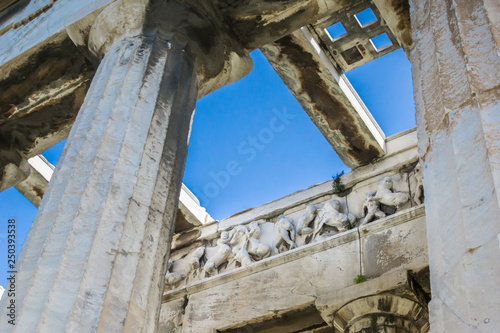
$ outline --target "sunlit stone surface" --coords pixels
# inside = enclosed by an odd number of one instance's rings
[[[500,332],[500,147],[500,11],[494,0],[400,0],[318,1],[142,0],[138,1],[0,0],[0,190],[14,186],[40,208],[18,260],[15,299],[5,291],[0,302],[0,332],[316,332]],[[344,163],[353,169],[332,188],[332,181],[320,184],[214,222],[187,190],[180,192],[192,114],[197,99],[246,75],[252,67],[248,52],[260,47],[276,71]],[[401,46],[412,63],[417,128],[387,138],[342,73]],[[68,142],[53,177],[38,155],[68,136]],[[324,29],[340,22],[347,31],[342,37],[331,39]],[[376,19],[363,26],[354,16],[369,7]],[[378,49],[371,40],[384,32],[391,44]],[[14,299],[16,325],[10,325],[7,306]]]

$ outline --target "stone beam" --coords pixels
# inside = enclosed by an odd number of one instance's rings
[[[0,11],[6,10],[7,9],[18,1],[19,0],[0,0]]]
[[[367,164],[385,154],[385,136],[382,131],[344,75],[336,69],[334,63],[323,48],[316,40],[306,26],[289,35],[261,48],[263,53],[306,112],[334,149],[342,160],[348,167],[353,168]]]
[[[0,137],[10,149],[15,149],[26,158],[36,156],[68,136],[69,132],[84,98],[95,70],[90,63],[68,38],[58,37],[43,45],[38,52],[29,56],[12,71],[7,72],[0,68]]]
[[[29,174],[27,178],[13,186],[31,202],[34,206],[38,208],[54,172],[54,166],[47,161],[42,155],[39,155],[28,159],[28,163],[30,168]],[[201,207],[199,201],[186,186],[182,184],[179,200],[179,207],[176,218],[175,229],[175,233],[184,231],[196,226],[200,226],[214,221],[212,217],[207,213],[205,208]]]
[[[39,207],[44,194],[54,171],[54,166],[49,163],[43,156],[39,155],[28,159],[28,163],[30,167],[30,172],[28,177],[23,181],[13,186],[30,201],[34,206]]]
[[[351,1],[341,0],[326,1],[314,0],[260,0],[244,1],[224,0],[219,2],[219,6],[224,14],[225,20],[227,21],[238,38],[248,49],[252,50],[263,46],[287,35],[306,25],[315,23],[323,18],[351,5]]]
[[[256,49],[263,45],[285,36],[303,26],[314,22],[343,8],[349,6],[350,2],[345,0],[336,0],[327,2],[320,0],[273,0],[269,1],[261,0],[243,1],[224,0],[214,2],[221,14],[243,46],[248,49]],[[18,2],[20,8],[10,14],[0,22],[0,43],[5,51],[0,56],[0,66],[7,64],[13,60],[17,61],[17,56],[29,52],[33,52],[39,45],[65,31],[65,27],[74,23],[84,15],[90,20],[98,13],[111,4],[114,0],[66,1],[41,0],[32,2],[22,1]],[[10,4],[12,0],[4,0],[0,4]],[[20,34],[24,38],[18,38]]]
[[[0,3],[5,6],[0,16],[0,125],[0,139],[9,144],[25,158],[33,157],[67,137],[95,71],[83,54],[88,54],[84,33],[81,39],[65,27],[73,26],[83,31],[89,29],[96,16],[114,1],[108,0],[80,1],[64,1],[42,0],[34,2],[5,0]],[[228,23],[232,34],[244,48],[251,50],[272,42],[289,34],[305,25],[317,22],[351,6],[351,2],[340,0],[326,2],[318,0],[270,1],[255,0],[246,2],[226,0],[216,2],[222,20]],[[408,19],[404,7],[405,0],[387,4],[382,0],[378,0],[377,5],[394,34],[404,40],[408,33]],[[210,92],[204,88],[211,85],[202,85],[198,93],[198,98]],[[78,46],[73,45],[70,36]]]
[[[179,200],[179,208],[177,214],[175,228],[175,233],[180,232],[184,230],[188,230],[194,226],[200,226],[204,224],[210,223],[215,220],[207,213],[205,208],[201,206],[199,201],[197,197],[183,184],[182,185]]]
[[[410,10],[410,5],[408,0],[373,0],[374,5],[375,4],[386,24],[397,39],[407,56],[410,57],[410,52],[413,48],[414,45],[411,33]]]

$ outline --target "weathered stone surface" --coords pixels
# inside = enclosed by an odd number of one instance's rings
[[[354,285],[353,279],[359,274],[364,274],[370,279],[383,278],[402,271],[407,272],[421,272],[428,266],[424,206],[414,206],[409,202],[394,214],[354,229],[339,233],[336,227],[323,231],[314,239],[326,203],[336,201],[340,203],[340,211],[335,214],[348,217],[350,212],[361,217],[365,192],[377,190],[382,176],[393,178],[396,191],[409,192],[408,178],[417,162],[416,131],[410,131],[388,139],[389,154],[376,164],[357,169],[343,176],[347,188],[354,189],[343,196],[331,193],[331,181],[262,206],[251,209],[221,222],[209,224],[175,236],[177,240],[186,239],[181,247],[177,245],[171,256],[173,263],[169,276],[173,283],[166,286],[162,308],[164,322],[159,324],[165,331],[200,332],[236,332],[243,330],[270,332],[279,328],[299,327],[307,332],[331,332],[332,321],[319,319],[315,303],[324,295]],[[295,243],[296,249],[283,242],[279,250],[272,250],[280,238],[280,221],[293,224],[295,230],[285,227],[286,235]],[[311,232],[296,232],[299,221],[306,221],[305,214],[312,214]],[[390,317],[388,311],[385,322],[389,326],[399,320],[404,327],[406,319]],[[427,285],[424,273],[413,284],[426,295],[419,283]],[[212,259],[214,268],[209,271],[205,269]],[[403,296],[407,293],[394,292],[393,297]],[[312,204],[316,210],[307,210]],[[316,327],[309,331],[310,324]],[[174,277],[182,278],[179,283]],[[266,250],[271,251],[268,257]]]
[[[409,1],[405,0],[373,0],[385,22],[396,37],[399,43],[407,55],[409,55],[414,46],[411,33],[410,6]]]
[[[79,109],[82,103],[94,70],[88,61],[77,50],[69,40],[63,42],[57,39],[44,46],[35,54],[29,56],[22,65],[9,72],[4,66],[0,68],[0,137],[11,149],[15,149],[28,158],[38,155],[56,143],[67,137]]]
[[[241,326],[220,330],[218,332],[231,333],[249,332],[256,333],[290,332],[317,333],[331,333],[334,331],[324,321],[317,310],[314,306],[307,307],[283,313],[277,314],[274,317],[264,321],[263,322],[251,323]]]
[[[159,324],[157,328],[157,332],[174,333],[182,333],[182,322],[185,311],[185,307],[187,304],[187,298],[181,298],[171,302],[167,305],[163,304],[161,309],[160,314]]]
[[[172,318],[169,314],[172,310],[169,304],[176,308],[179,299],[185,299],[187,304],[182,322],[182,332],[211,332],[217,330],[232,332],[230,328],[241,327],[250,323],[264,323],[272,318],[291,311],[305,309],[328,291],[332,292],[353,285],[353,278],[360,273],[360,268],[370,279],[390,273],[408,269],[418,271],[427,265],[427,254],[424,240],[426,235],[424,213],[423,207],[418,207],[394,215],[364,227],[359,231],[362,236],[360,244],[357,230],[353,230],[267,258],[249,265],[245,269],[239,268],[201,280],[193,280],[186,286],[165,293],[162,311],[166,311],[165,317]],[[181,251],[172,254],[173,259],[181,257],[189,259],[189,252]],[[407,244],[403,249],[399,245],[403,238]]]
[[[426,302],[422,294],[414,288],[413,283],[406,270],[399,270],[375,279],[370,280],[359,285],[352,286],[339,290],[324,290],[317,299],[315,303],[323,318],[335,328],[335,332],[367,333],[384,332],[429,332],[428,314]]]
[[[403,30],[405,25],[408,27],[407,34],[411,34],[408,8],[401,8],[393,1],[390,2],[396,7],[390,6],[380,5],[380,0],[377,6],[370,0],[355,0],[350,2],[349,6],[341,9],[332,15],[321,20],[315,24],[308,27],[314,35],[317,36],[323,49],[329,57],[333,58],[339,68],[345,72],[353,69],[400,48],[400,47],[406,43],[399,39],[402,37],[401,30],[397,28],[396,24],[401,24]],[[331,26],[336,24],[341,24],[346,31],[343,35],[337,36],[331,36],[327,29]],[[382,34],[386,35],[390,42],[386,45],[377,47],[372,41],[373,38]],[[362,22],[358,19],[359,13],[370,11],[374,14],[374,19],[369,22]],[[388,25],[386,17],[390,19],[391,25]]]
[[[146,1],[130,3],[121,1],[97,0],[84,2],[44,0],[40,1],[19,1],[2,12],[0,23],[0,49],[4,50],[0,55],[0,75],[5,82],[0,82],[0,101],[7,101],[9,105],[2,104],[2,112],[10,115],[4,124],[0,118],[0,137],[27,158],[37,155],[66,137],[80,107],[86,90],[95,70],[85,59],[84,54],[90,55],[88,47],[102,42],[89,38],[90,28],[98,16],[109,11],[111,20],[120,17],[119,11],[137,11],[136,20],[116,19],[115,30],[130,33],[134,30],[143,15],[138,8],[144,5]],[[222,70],[212,62],[204,71],[201,81],[208,80],[198,89],[200,97],[219,87],[240,77],[242,68],[249,70],[248,58],[242,57],[242,47],[251,50],[279,39],[308,24],[314,23],[350,6],[351,2],[337,0],[332,2],[296,0],[292,2],[274,1],[253,1],[249,2],[219,1],[215,10],[221,12],[216,15],[217,30],[223,30],[225,35],[236,36],[239,43],[234,43],[232,38],[227,39],[213,50],[225,50],[225,56],[216,58],[225,59]],[[401,6],[395,6],[388,15],[399,22],[406,22],[405,14],[399,10]],[[175,10],[170,10],[171,18],[161,17],[161,22],[174,21],[183,16],[175,14]],[[218,34],[209,33],[210,29],[202,29],[198,35],[208,40]],[[10,1],[6,0],[2,4],[9,5]],[[107,33],[98,33],[94,35],[103,36]],[[28,117],[21,117],[20,110]],[[58,63],[50,63],[56,58]],[[16,116],[10,113],[16,110]],[[13,110],[10,104],[16,105]]]
[[[498,91],[500,84],[500,75],[496,69],[500,66],[497,38],[497,29],[488,18],[498,16],[499,11],[487,1],[437,1],[413,0],[411,8],[412,26],[415,49],[411,57],[415,91],[417,122],[419,129],[420,152],[423,164],[428,230],[432,299],[430,306],[432,331],[495,332],[500,329],[500,322],[496,315],[500,306],[498,294],[500,287],[497,277],[500,273],[498,265],[491,265],[500,259],[497,236],[500,232],[499,175],[498,153],[500,120],[497,104],[498,97],[491,99],[492,91]],[[486,289],[489,297],[476,297],[483,294]]]
[[[219,14],[206,2],[181,3],[173,0],[167,4],[161,1],[139,2],[118,1],[100,12],[89,28],[72,35],[78,41],[87,40],[92,61],[101,63],[70,135],[56,172],[25,243],[17,265],[19,288],[17,295],[18,321],[15,327],[2,320],[3,331],[134,331],[155,332],[166,271],[170,268],[165,261],[170,249],[174,218],[176,213],[192,115],[199,90],[208,91],[248,73],[249,57],[228,34],[223,22],[217,20]],[[175,274],[170,272],[167,281],[177,280]],[[1,318],[7,318],[4,305]]]
[[[305,190],[299,195],[294,195],[246,211],[228,224],[226,220],[197,228],[174,236],[173,272],[182,275],[185,279],[179,284],[167,286],[168,290],[191,284],[217,274],[234,270],[242,266],[246,266],[270,256],[312,243],[363,224],[368,215],[365,198],[368,193],[375,197],[373,204],[379,209],[383,210],[383,215],[372,217],[366,223],[400,212],[404,215],[404,210],[416,205],[412,202],[408,202],[410,193],[409,178],[416,164],[415,133],[411,131],[406,134],[390,140],[391,153],[388,158],[380,161],[380,168],[374,168],[378,171],[390,166],[400,172],[388,171],[382,174],[377,173],[373,174],[360,169],[344,175],[343,179],[349,179],[345,185],[348,190],[343,194],[332,194],[330,182]],[[394,251],[391,256],[401,257],[401,261],[393,261],[394,267],[399,267],[412,260],[413,253]],[[391,264],[391,260],[370,258],[367,262],[377,265]],[[390,179],[390,189],[385,188],[386,181]],[[377,197],[381,187],[384,192]],[[405,238],[395,238],[395,243]],[[376,242],[367,243],[373,247]],[[267,210],[267,215],[261,215]],[[317,191],[322,188],[323,193]]]
[[[432,287],[431,322],[435,332],[497,332],[499,301],[499,262],[500,221],[499,58],[500,33],[498,4],[492,0],[410,0],[412,39],[408,34],[408,3],[402,0],[336,1],[227,1],[168,1],[171,11],[163,11],[166,1],[80,1],[58,0],[22,1],[0,0],[0,107],[1,189],[16,184],[38,200],[27,160],[67,136],[96,69],[83,57],[85,53],[96,65],[104,59],[65,152],[62,165],[49,190],[19,262],[23,272],[19,275],[20,331],[50,331],[67,329],[153,331],[162,285],[164,257],[168,250],[168,227],[161,221],[173,219],[189,119],[169,118],[167,129],[150,122],[155,111],[189,109],[195,98],[169,96],[173,86],[192,87],[189,83],[158,78],[164,71],[185,80],[184,66],[159,69],[161,61],[172,61],[169,30],[183,29],[179,48],[199,56],[192,62],[199,80],[198,98],[249,71],[247,50],[286,40],[289,48],[276,49],[276,59],[283,53],[304,56],[300,48],[289,51],[299,27],[329,22],[328,15],[348,12],[349,5],[375,4],[384,20],[370,32],[390,29],[410,57],[413,72],[420,156],[413,144],[401,143],[415,135],[376,141],[388,154],[379,161],[359,168],[341,178],[349,189],[343,195],[330,193],[330,183],[321,184],[276,201],[176,236],[174,262],[167,277],[175,289],[165,294],[161,329],[168,331],[220,331],[231,332],[243,329],[270,331],[274,325],[320,333],[330,321],[318,319],[318,295],[352,287],[352,276],[358,272],[389,281],[389,274],[400,268],[420,273],[427,265],[422,237],[423,199],[426,204]],[[380,177],[391,177],[394,187],[388,194],[408,193],[410,200],[394,214],[383,211],[381,196],[375,208],[383,212],[357,229],[336,235],[339,224],[321,227],[315,244],[306,239],[317,230],[316,217],[326,215],[325,203],[331,202],[337,222],[362,215],[368,201],[364,194],[378,191]],[[337,107],[343,101],[323,102],[330,86],[310,84],[327,81],[319,66],[311,67],[309,84],[292,89],[307,111],[314,103]],[[216,240],[230,248],[232,264],[218,263],[219,274],[182,285],[184,260],[197,269],[217,253]],[[389,315],[365,317],[368,307],[348,329],[355,332],[413,330],[406,320]],[[406,302],[382,297],[375,291],[365,296],[365,305],[397,304]],[[144,48],[135,43],[139,30],[144,42],[156,34],[163,38]],[[224,233],[243,236],[254,248],[242,242],[224,243]],[[364,137],[356,145],[346,142],[336,148],[341,153],[372,139]],[[187,101],[166,105],[149,97],[159,90],[167,101]],[[343,118],[343,126],[352,126],[361,115]],[[147,118],[140,107],[154,104]],[[211,17],[211,22],[199,25],[198,17]],[[349,135],[368,133],[358,126]],[[127,51],[118,58],[117,42]],[[285,244],[276,246],[276,230]],[[145,16],[158,29],[143,25]],[[146,85],[134,80],[139,76],[147,77]],[[201,211],[189,211],[194,216],[206,217]],[[283,69],[294,81],[298,74]],[[366,52],[356,44],[349,49]],[[187,3],[191,14],[181,11]],[[418,192],[424,182],[425,196]],[[227,312],[235,317],[227,321]]]
[[[1,151],[0,160],[0,192],[20,182],[25,180],[29,175],[30,171],[30,167],[27,161],[23,156],[13,149]]]
[[[326,55],[326,51],[313,37],[308,28],[304,27],[290,35],[261,48],[263,53],[281,78],[292,92],[300,104],[346,165],[352,168],[367,164],[385,154],[385,136],[357,94],[350,85],[346,77],[335,68],[332,62]]]
[[[28,164],[30,165],[30,173],[28,177],[23,181],[17,184],[15,184],[15,188],[29,200],[34,206],[39,207],[44,194],[50,180],[52,176],[54,168],[51,164],[41,156],[36,156],[28,160]]]
[[[112,20],[120,22],[122,29],[115,27],[114,34],[119,35],[119,31],[130,33],[141,28],[139,11],[141,6],[145,8],[145,1],[131,5],[124,5],[127,1],[118,1],[110,5],[111,1],[98,1],[84,2],[52,1],[34,1],[17,11],[5,13],[5,20],[0,20],[0,110],[0,140],[4,141],[2,148],[8,147],[28,158],[35,156],[67,137],[95,71],[84,55],[91,56],[88,48],[100,43],[99,38],[89,36],[92,26],[97,30],[96,17],[111,13],[104,29],[110,28]],[[198,50],[205,60],[210,58],[210,66],[202,65],[199,78],[201,85],[198,91],[200,97],[229,82],[233,82],[247,73],[251,67],[251,61],[244,50],[234,41],[224,23],[216,12],[213,27],[202,28],[203,34],[197,33],[196,29],[187,33],[192,40],[210,40],[213,44],[210,50]],[[175,26],[184,19],[193,20],[193,26],[197,25],[195,14],[188,18],[179,13],[179,9],[173,10],[168,11],[172,18],[161,17],[161,21]],[[134,24],[129,20],[120,19],[119,8],[135,19]],[[107,36],[109,42],[113,40],[110,34],[104,31],[94,31],[94,36]],[[156,8],[153,12],[161,12],[161,8]],[[99,63],[94,57],[94,66]]]
[[[139,327],[146,331],[154,330],[156,310],[159,306],[158,289],[162,284],[164,272],[164,258],[169,248],[169,242],[160,242],[160,238],[169,240],[170,224],[176,212],[182,171],[187,147],[187,136],[196,94],[196,80],[193,76],[193,62],[175,40],[169,42],[149,37],[127,40],[119,44],[105,57],[67,144],[56,173],[25,244],[19,262],[18,324],[14,327],[2,326],[4,330],[32,331],[95,330],[115,331],[125,327]],[[160,87],[168,81],[177,91]]]

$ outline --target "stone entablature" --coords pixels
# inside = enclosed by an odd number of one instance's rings
[[[203,226],[175,236],[173,250],[166,278],[166,291],[191,285],[215,275],[249,266],[264,259],[311,244],[320,242],[332,236],[341,234],[351,229],[361,230],[358,227],[422,204],[423,194],[416,156],[416,148],[402,144],[399,151],[385,158],[380,164],[386,164],[386,168],[371,170],[356,170],[344,176],[345,190],[335,194],[330,181],[270,203],[233,216],[219,222]],[[401,137],[399,141],[403,142],[416,133],[410,131]]]
[[[303,245],[291,251],[286,251],[260,260],[256,260],[240,269],[242,265],[235,265],[236,259],[232,256],[226,258],[230,264],[211,275],[204,275],[203,265],[193,267],[194,259],[200,254],[199,249],[203,247],[196,247],[194,251],[187,252],[186,248],[173,253],[170,262],[170,270],[174,271],[167,273],[166,282],[166,291],[163,297],[165,302],[195,292],[203,290],[275,267],[321,252],[334,247],[338,247],[350,242],[361,241],[361,252],[364,252],[361,264],[363,273],[370,277],[374,277],[395,269],[400,269],[402,263],[415,264],[419,269],[426,266],[426,243],[420,244],[412,248],[410,239],[403,248],[396,240],[401,238],[401,234],[391,237],[392,233],[405,232],[414,233],[416,228],[425,234],[425,207],[420,205],[386,217],[376,222],[365,225]],[[176,264],[190,266],[191,271],[185,274],[171,269]],[[380,254],[380,249],[385,246],[392,249],[385,254]],[[353,278],[359,273],[359,253],[357,253],[356,261],[357,271]],[[425,257],[420,261],[412,261],[421,255],[424,250]],[[217,252],[218,248],[210,249],[212,256]],[[384,243],[379,243],[380,238],[384,238]],[[168,280],[175,283],[169,285]],[[397,227],[402,224],[407,224],[401,227]],[[183,257],[178,260],[177,256]],[[397,258],[397,263],[393,262]]]
[[[329,316],[334,312],[325,310],[325,300],[320,296],[328,292],[339,292],[348,287],[357,288],[353,280],[361,272],[369,278],[368,282],[379,279],[385,280],[387,275],[399,272],[419,272],[428,266],[426,241],[425,208],[421,205],[392,215],[352,230],[272,256],[251,264],[244,268],[230,270],[226,268],[223,272],[200,280],[190,280],[188,284],[166,292],[163,297],[162,313],[160,319],[159,332],[240,332],[234,329],[251,325],[258,325],[274,318],[284,316],[291,311],[304,311],[312,306],[320,313],[325,323],[332,326]],[[417,305],[426,312],[425,303]],[[385,290],[380,288],[377,293]]]
[[[168,270],[159,327],[159,332],[266,332],[265,327],[279,327],[287,321],[297,332],[314,324],[316,328],[327,329],[333,327],[334,299],[329,303],[320,295],[342,291],[350,287],[357,289],[354,280],[358,275],[365,275],[372,286],[377,280],[394,283],[365,295],[367,304],[378,298],[391,299],[395,305],[405,305],[400,312],[389,311],[379,318],[367,311],[367,318],[355,325],[357,333],[371,320],[378,325],[409,327],[412,332],[426,332],[427,314],[426,300],[408,296],[406,292],[393,292],[399,284],[402,276],[417,280],[428,265],[426,238],[425,211],[419,183],[419,176],[415,176],[417,157],[413,130],[388,141],[393,152],[373,166],[357,169],[343,176],[342,180],[347,190],[342,193],[332,193],[331,182],[321,184],[222,220],[175,235]],[[374,216],[365,224],[366,198],[366,193],[384,215]],[[430,293],[427,282],[418,292]],[[416,309],[416,314],[405,312],[407,308]],[[289,318],[300,318],[293,325]],[[354,298],[346,301],[337,308],[347,304]],[[353,228],[345,228],[349,222]],[[389,278],[396,273],[397,279]]]

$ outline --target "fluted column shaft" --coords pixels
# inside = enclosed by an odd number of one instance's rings
[[[1,332],[119,332],[154,332],[164,283],[165,259],[168,255],[187,148],[189,130],[197,94],[197,81],[195,69],[195,57],[185,50],[185,44],[173,36],[168,41],[154,34],[125,39],[115,44],[104,56],[71,132],[60,161],[29,234],[16,267],[18,272],[16,303],[18,314],[16,326],[6,324],[4,303],[0,325]]]
[[[498,2],[487,0],[411,0],[411,15],[413,38],[415,46],[411,56],[420,152],[424,167],[424,179],[432,296],[430,307],[431,331],[436,332],[500,332],[500,264],[500,204],[500,39],[499,20],[500,14]]]
[[[234,37],[211,0],[117,0],[110,3],[97,14],[82,11],[80,18],[74,17],[66,28],[69,37],[99,66],[70,134],[67,143],[16,265],[16,326],[8,324],[6,303],[11,300],[4,296],[0,309],[0,332],[154,332],[159,315],[163,287],[187,149],[190,127],[196,99],[247,74],[251,68],[251,58]]]

